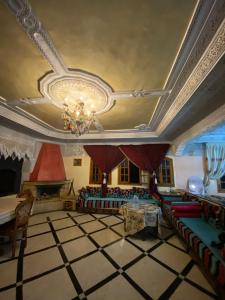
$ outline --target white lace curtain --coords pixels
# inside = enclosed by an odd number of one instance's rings
[[[212,179],[216,180],[221,178],[225,173],[225,143],[207,143],[204,145],[205,159],[205,172],[204,185],[208,187],[210,179]]]
[[[0,156],[2,156],[3,155],[6,160],[8,156],[9,157],[12,157],[13,159],[18,158],[19,160],[23,158],[32,158],[33,156],[34,149],[33,148],[31,145],[27,145],[9,140],[5,138],[0,137]]]

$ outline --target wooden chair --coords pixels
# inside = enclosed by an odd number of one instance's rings
[[[0,236],[9,236],[10,240],[12,243],[12,257],[16,256],[15,255],[16,244],[16,240],[17,234],[21,232],[22,234],[22,238],[25,239],[25,248],[27,244],[27,230],[28,222],[30,215],[33,203],[33,199],[26,199],[17,205],[15,212],[16,218],[0,226]]]
[[[18,198],[33,199],[34,201],[34,197],[30,189],[25,189],[27,190],[24,190],[18,193],[16,197]]]

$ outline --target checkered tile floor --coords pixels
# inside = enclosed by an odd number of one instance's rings
[[[82,214],[75,212],[56,211],[32,216],[29,222],[27,247],[24,249],[24,241],[18,241],[17,251],[15,259],[10,259],[11,251],[10,245],[6,243],[0,245],[1,252],[0,261],[0,299],[35,300],[87,299],[94,300],[110,300],[167,299],[179,300],[192,299],[217,299],[216,295],[172,231],[162,226],[161,238],[155,239],[148,238],[144,240],[127,235],[123,229],[123,220],[121,216],[115,216],[92,214]]]

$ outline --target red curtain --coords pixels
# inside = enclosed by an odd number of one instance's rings
[[[150,192],[158,192],[155,177],[155,173],[168,150],[170,145],[168,144],[147,144],[143,145],[124,145],[119,147],[126,157],[142,170],[148,171],[150,174]]]
[[[123,161],[125,157],[118,147],[109,145],[88,145],[84,146],[85,150],[92,159],[95,164],[99,167],[104,174],[105,175],[103,179],[102,188],[102,196],[105,197],[107,189],[107,185],[106,174],[108,175],[115,167]]]

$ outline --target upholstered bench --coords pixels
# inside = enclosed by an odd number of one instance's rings
[[[160,204],[159,200],[150,195],[147,189],[136,189],[138,188],[128,190],[124,190],[117,188],[112,188],[108,189],[107,197],[102,198],[100,194],[100,188],[93,188],[89,187],[81,190],[79,195],[78,200],[77,210],[81,212],[87,212],[108,213],[112,214],[114,213],[118,213],[119,209],[123,204],[128,203],[134,201],[134,195],[141,203],[145,203],[157,205]]]
[[[221,251],[211,245],[212,241],[218,241],[218,236],[223,230],[223,222],[218,229],[213,223],[216,224],[216,218],[219,218],[218,212],[220,211],[218,206],[211,211],[214,213],[210,218],[204,205],[198,201],[186,199],[177,201],[173,201],[173,199],[168,199],[167,203],[163,203],[164,215],[173,226],[186,245],[194,259],[199,263],[207,277],[219,294],[221,299],[225,299],[225,260]]]
[[[225,299],[225,261],[220,252],[217,248],[211,246],[212,241],[218,241],[218,236],[222,231],[222,229],[219,229],[212,225],[208,223],[202,218],[178,218],[173,215],[173,223],[179,234],[184,239],[188,246],[193,256],[201,266],[208,278],[211,283],[221,296],[221,299]]]

